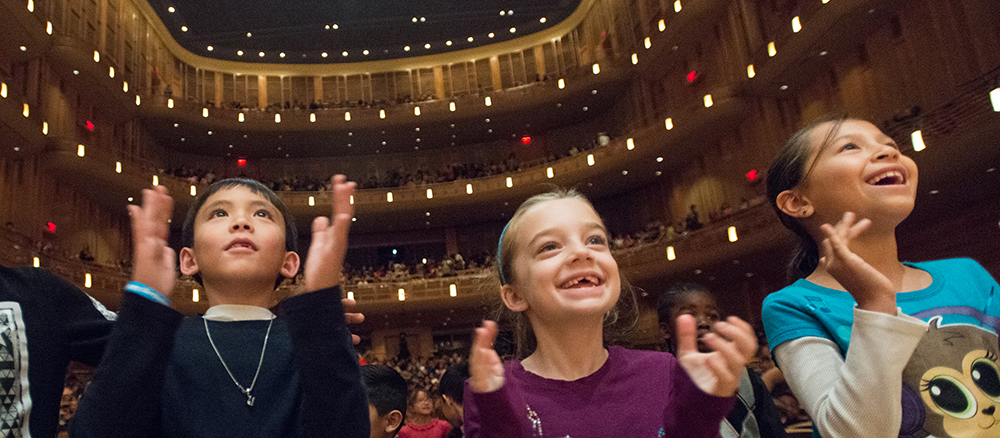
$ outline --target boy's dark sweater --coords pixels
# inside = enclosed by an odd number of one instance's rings
[[[280,303],[257,384],[252,394],[256,397],[254,406],[247,406],[245,397],[233,383],[210,346],[200,317],[185,319],[174,310],[131,293],[125,293],[120,319],[94,381],[81,401],[73,426],[73,437],[201,437],[218,436],[303,437],[368,437],[367,401],[351,339],[345,323],[339,286],[289,298]],[[243,321],[235,324],[208,321],[213,339],[237,380],[245,387],[254,379],[267,321]]]

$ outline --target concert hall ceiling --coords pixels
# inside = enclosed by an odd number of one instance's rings
[[[579,6],[580,0],[424,0],[420,1],[400,0],[333,1],[317,0],[282,1],[274,0],[149,0],[150,4],[178,43],[193,53],[210,58],[243,62],[309,64],[347,63],[412,57],[461,50],[508,40],[543,30],[567,18]]]

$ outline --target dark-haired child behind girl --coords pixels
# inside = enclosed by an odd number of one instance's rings
[[[610,252],[608,232],[590,202],[574,191],[558,190],[525,200],[501,235],[497,257],[503,304],[521,320],[515,328],[520,359],[503,363],[491,345],[497,334],[497,324],[487,320],[476,332],[470,359],[470,376],[464,397],[465,431],[467,437],[669,437],[716,437],[719,432],[719,423],[730,407],[743,367],[756,350],[756,340],[749,325],[734,317],[716,324],[716,332],[703,338],[712,349],[708,354],[697,351],[694,321],[688,314],[678,318],[678,355],[626,349],[606,344],[612,340],[609,330],[628,308],[635,309],[635,296],[629,287],[623,289],[617,263]]]
[[[719,426],[721,438],[784,438],[786,434],[768,390],[759,375],[745,368],[741,374],[737,398],[733,408]],[[706,287],[691,283],[677,283],[659,295],[657,310],[660,332],[666,342],[667,350],[672,354],[677,353],[676,320],[681,315],[692,315],[696,321],[698,350],[702,352],[710,352],[709,346],[704,342],[704,336],[712,332],[714,326],[720,319],[720,312],[714,296]]]
[[[279,303],[277,317],[270,310],[274,290],[283,278],[294,276],[299,268],[294,222],[279,197],[256,181],[237,178],[216,182],[193,203],[184,226],[184,247],[180,254],[180,271],[202,282],[210,307],[204,316],[186,318],[169,307],[176,276],[174,251],[166,245],[173,202],[162,185],[143,192],[143,207],[130,205],[135,253],[134,281],[126,287],[119,318],[92,384],[82,398],[73,427],[74,437],[184,437],[259,436],[292,438],[307,437],[369,437],[366,397],[338,289],[352,212],[349,199],[354,187],[339,175],[333,179],[333,220],[321,216],[313,222],[311,243],[305,270],[305,288]]]
[[[997,337],[1000,321],[1000,286],[980,265],[969,259],[948,259],[916,263],[902,263],[897,252],[896,228],[914,209],[918,176],[916,163],[872,123],[854,119],[837,119],[818,122],[798,132],[789,140],[772,163],[767,176],[767,196],[783,224],[800,238],[800,250],[791,267],[795,283],[767,297],[763,306],[763,320],[774,358],[792,389],[815,423],[814,435],[826,437],[965,437],[1000,436],[1000,364]]]

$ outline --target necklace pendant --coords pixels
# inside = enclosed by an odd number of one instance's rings
[[[250,395],[251,394],[247,394],[247,404],[248,406],[252,406],[254,405],[255,397]]]

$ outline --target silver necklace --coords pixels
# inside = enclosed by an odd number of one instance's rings
[[[257,369],[254,376],[253,380],[250,385],[246,388],[239,383],[230,370],[216,347],[209,331],[207,320],[203,318],[206,334],[214,351],[227,372],[234,383],[247,398],[247,406],[254,406],[255,397],[251,395],[251,391],[253,390],[261,368],[269,337],[274,318],[272,317],[269,323],[266,333]]]

